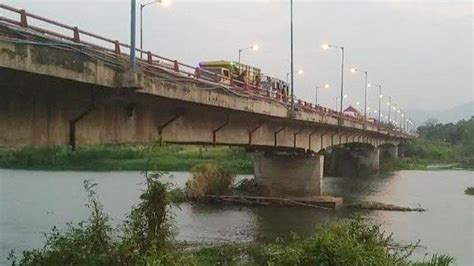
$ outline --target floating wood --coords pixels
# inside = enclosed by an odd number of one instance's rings
[[[333,197],[327,196],[313,197],[307,198],[289,198],[269,197],[255,196],[233,195],[207,195],[206,198],[211,201],[221,203],[238,204],[249,205],[272,206],[300,207],[315,208],[319,209],[330,210],[337,209],[342,203],[342,198]]]
[[[404,207],[391,204],[387,204],[376,202],[357,202],[359,203],[355,203],[345,204],[344,207],[356,209],[371,210],[395,211],[408,212],[423,212],[427,210],[420,207],[415,208],[405,207]]]

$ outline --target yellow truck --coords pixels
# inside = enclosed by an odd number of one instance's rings
[[[199,68],[204,71],[200,71],[200,75],[206,78],[211,80],[229,85],[231,76],[234,81],[235,81],[240,81],[247,84],[255,86],[259,86],[262,77],[261,70],[257,68],[250,66],[231,61],[208,61],[199,63]],[[240,85],[239,82],[236,82],[236,85]]]

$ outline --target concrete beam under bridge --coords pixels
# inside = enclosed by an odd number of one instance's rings
[[[300,149],[316,151],[335,145],[346,143],[350,140],[368,143],[377,138],[384,142],[391,141],[402,141],[410,136],[332,113],[309,110],[300,106],[293,112],[283,103],[258,94],[250,93],[223,85],[200,81],[180,72],[170,71],[160,67],[151,72],[143,69],[132,75],[124,68],[120,56],[111,62],[88,55],[87,51],[94,55],[100,52],[90,47],[82,47],[85,53],[79,53],[75,50],[2,40],[0,46],[0,146],[42,145],[86,144],[109,143],[152,142],[190,143]],[[349,137],[355,134],[362,136],[357,140]],[[129,85],[131,79],[135,85]]]
[[[380,167],[380,150],[372,145],[364,144],[351,144],[351,145],[340,147],[336,147],[330,150],[328,161],[326,165],[327,169],[326,173],[330,175],[347,176],[365,176],[379,171]]]
[[[265,196],[288,197],[303,197],[320,196],[322,193],[322,184],[324,161],[324,156],[320,155],[292,154],[279,154],[271,152],[256,152],[254,155],[254,173],[257,183],[261,189],[261,194]]]
[[[357,168],[358,172],[378,172],[380,168],[380,150],[377,148],[370,148],[366,149],[351,149],[350,151],[351,157],[353,157],[357,164]]]

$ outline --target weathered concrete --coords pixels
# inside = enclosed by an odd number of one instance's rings
[[[369,172],[375,172],[379,171],[380,167],[380,150],[377,148],[370,148],[366,149],[351,149],[350,152],[352,157],[356,160],[358,166],[359,172],[360,170],[361,169],[368,169]]]
[[[193,143],[221,145],[235,145],[317,152],[328,147],[349,143],[364,143],[374,145],[389,143],[399,143],[409,136],[348,119],[326,114],[307,111],[300,107],[292,112],[282,103],[260,96],[234,90],[222,85],[208,83],[196,80],[183,73],[176,73],[157,68],[152,70],[141,68],[132,76],[128,70],[125,56],[106,55],[87,47],[81,47],[83,53],[61,48],[24,43],[16,43],[2,40],[0,46],[0,146],[44,145],[53,144],[61,145],[74,143],[83,144],[145,142]]]
[[[289,197],[303,197],[320,196],[322,193],[322,184],[324,161],[324,156],[318,155],[297,155],[293,154],[289,155],[278,154],[270,152],[265,153],[257,151],[254,155],[254,175],[259,186],[262,190],[262,195],[268,196]]]
[[[325,166],[326,170],[326,174],[331,175],[344,176],[348,177],[355,176],[366,176],[379,171],[380,165],[380,149],[373,146],[364,144],[348,144],[350,145],[339,147],[333,147],[328,155],[327,162]]]
[[[383,145],[379,147],[381,154],[381,156],[384,160],[385,158],[392,159],[397,159],[399,156],[399,149],[398,145]]]

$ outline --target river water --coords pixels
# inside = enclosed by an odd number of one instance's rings
[[[382,225],[384,229],[394,233],[395,240],[404,245],[421,239],[422,247],[416,250],[413,258],[423,258],[426,253],[446,253],[454,256],[458,265],[473,265],[474,211],[474,196],[468,196],[464,194],[465,187],[474,185],[474,172],[446,170],[447,171],[401,171],[386,177],[352,178],[324,177],[323,189],[327,194],[344,197],[345,202],[361,200],[389,203],[401,206],[425,208],[429,211],[422,213],[413,213],[378,211],[326,211],[311,209],[272,207],[254,207],[181,204],[173,209],[178,232],[177,239],[193,244],[209,244],[235,242],[269,241],[279,237],[287,237],[293,232],[304,235],[311,233],[318,224],[335,221],[355,215],[360,215]],[[82,186],[83,179],[89,179],[98,183],[97,192],[106,212],[110,215],[115,223],[120,223],[137,199],[143,187],[144,176],[137,172],[68,172],[0,170],[0,264],[7,264],[6,257],[11,249],[18,251],[41,247],[44,241],[43,233],[48,232],[53,225],[64,227],[67,222],[77,222],[87,218],[88,212],[84,205],[86,201],[86,195]],[[172,172],[169,181],[181,187],[190,175],[186,172]],[[239,176],[239,178],[249,178],[252,176]]]

